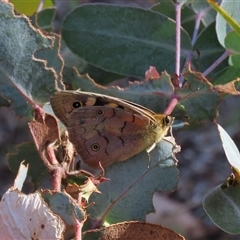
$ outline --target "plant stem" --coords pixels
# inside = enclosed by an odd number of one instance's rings
[[[204,77],[205,76],[206,76],[210,73],[224,60],[231,54],[231,50],[229,50],[227,49],[223,54],[223,55],[218,58],[211,66],[202,73]]]
[[[177,3],[175,4],[176,18],[176,53],[175,72],[179,77],[180,73],[180,62],[181,46],[181,11],[182,3]]]

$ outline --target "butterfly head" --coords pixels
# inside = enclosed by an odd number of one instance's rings
[[[174,121],[174,117],[168,115],[162,114],[157,114],[153,117],[155,118],[157,127],[156,128],[156,142],[160,141],[167,133],[170,128],[171,128]]]

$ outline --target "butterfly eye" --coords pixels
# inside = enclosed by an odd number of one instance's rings
[[[163,119],[163,124],[167,126],[168,125],[170,125],[172,121],[171,122],[171,117],[167,116],[164,118]]]
[[[93,151],[99,151],[100,149],[100,145],[96,143],[92,145],[91,148]]]
[[[104,113],[105,112],[101,110],[97,110],[97,115],[102,116]]]
[[[78,101],[76,101],[72,103],[73,108],[76,108],[74,109],[78,108],[82,106],[82,103]]]

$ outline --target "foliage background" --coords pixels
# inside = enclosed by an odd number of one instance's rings
[[[162,215],[160,224],[174,228],[189,239],[238,239],[240,236],[233,236],[225,233],[215,226],[208,218],[202,208],[202,199],[204,195],[217,185],[223,182],[230,175],[231,171],[222,148],[216,127],[213,123],[209,122],[195,130],[174,132],[177,143],[181,146],[182,150],[177,156],[179,161],[178,166],[180,173],[180,180],[178,186],[178,190],[170,194],[162,194],[158,197],[162,205],[158,208],[166,210]],[[0,192],[1,196],[12,184],[15,176],[16,175],[9,171],[6,162],[5,154],[14,148],[15,145],[27,141],[31,139],[28,129],[27,123],[23,120],[20,121],[16,119],[13,112],[9,108],[1,107],[0,110]],[[240,115],[239,110],[240,104],[239,97],[228,97],[221,102],[219,109],[219,116],[218,121],[230,134],[238,147],[240,149],[240,130],[239,123]],[[78,1],[69,1],[68,4],[64,0],[61,6],[58,1],[56,1],[59,5],[59,18],[62,18],[70,7],[66,8],[70,4],[78,4]],[[121,5],[124,2],[134,6],[139,5],[144,7],[148,7],[156,1],[120,1]],[[32,187],[29,181],[24,187],[24,191],[28,192],[32,191]],[[29,9],[30,5],[26,4],[24,9],[19,10],[28,14],[33,11]],[[49,176],[47,176],[44,184],[48,185]],[[119,1],[111,1],[111,3],[119,3]]]

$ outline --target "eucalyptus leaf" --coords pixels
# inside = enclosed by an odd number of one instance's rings
[[[231,186],[225,189],[222,189],[221,186],[218,186],[212,191],[204,197],[203,201],[203,205],[204,209],[213,222],[220,228],[224,231],[233,234],[240,234],[240,227],[239,229],[240,223],[240,184],[235,186]]]
[[[240,76],[240,70],[239,70],[232,66],[229,66],[224,68],[220,71],[213,77],[212,82],[214,85],[219,84],[224,84],[232,81],[236,79]]]
[[[172,74],[175,70],[174,68],[175,56],[175,30],[176,26],[174,21],[165,16],[155,12],[139,8],[120,6],[116,6],[104,4],[85,4],[75,9],[65,18],[62,29],[62,37],[68,47],[76,54],[88,62],[105,70],[127,76],[144,77],[146,70],[151,66],[155,66],[160,72],[165,70]],[[181,44],[182,52],[181,59],[183,65],[187,53],[191,48],[190,38],[185,31],[181,28]]]
[[[238,149],[233,141],[226,131],[218,124],[217,125],[219,133],[222,143],[225,153],[230,164],[232,166],[238,170],[239,172],[240,170],[240,154]]]
[[[5,98],[11,102],[11,106],[19,117],[28,116],[30,119],[32,116],[31,108],[29,104],[31,101],[37,103],[43,103],[47,101],[50,95],[54,92],[56,87],[55,80],[55,71],[51,68],[47,68],[44,60],[37,59],[33,56],[36,51],[48,48],[52,48],[54,41],[54,37],[47,37],[42,35],[41,33],[31,26],[31,24],[27,18],[23,16],[16,16],[13,12],[12,5],[0,2],[0,10],[1,14],[0,19],[0,30],[1,34],[0,43],[0,72],[1,76],[0,83],[0,94]]]
[[[206,119],[213,120],[217,115],[217,107],[220,101],[220,93],[212,90],[212,85],[201,73],[195,72],[190,70],[186,76],[187,83],[181,88],[176,90],[178,94],[183,96],[180,102],[186,111],[189,118],[192,123],[200,122],[202,120]]]
[[[198,72],[203,72],[213,64],[225,51],[225,49],[219,44],[216,33],[215,28],[215,23],[211,23],[213,24],[208,25],[199,35],[193,47],[194,47],[195,52],[195,56],[193,59],[193,63]],[[210,78],[217,73],[228,66],[228,62],[227,59],[221,63],[212,71],[211,72],[208,77]]]
[[[216,11],[211,7],[207,1],[198,0],[194,0],[192,3],[192,8],[197,14],[202,16],[202,21],[205,26],[207,26],[214,22],[216,18]],[[219,2],[218,0],[217,2]]]
[[[168,141],[162,140],[152,152],[150,152],[150,162],[147,154],[145,151],[123,162],[116,163],[106,168],[105,175],[104,177],[111,179],[101,184],[97,187],[102,194],[94,193],[91,196],[89,201],[97,203],[88,209],[88,213],[90,214],[90,218],[97,219],[104,216],[103,220],[109,223],[114,223],[124,221],[137,220],[144,221],[147,213],[154,211],[152,203],[152,197],[154,192],[158,190],[165,191],[172,191],[177,188],[178,178],[178,171],[176,167],[176,161],[174,157],[175,146]]]
[[[53,30],[53,21],[56,13],[56,9],[54,8],[47,8],[37,13],[37,23],[38,25],[42,30],[49,31],[49,32]]]
[[[221,14],[218,12],[216,20],[216,31],[218,38],[218,39],[222,46],[224,46],[224,40],[228,33],[234,29],[240,33],[240,24],[239,26],[240,18],[239,14],[240,8],[240,2],[238,1],[233,1],[223,0],[220,6],[220,9],[224,10],[221,13]]]
[[[43,198],[48,204],[52,211],[58,215],[69,225],[73,226],[76,224],[75,221],[76,219],[80,221],[80,222],[84,221],[86,217],[84,209],[81,208],[68,194],[60,192],[43,191],[42,190],[41,195]]]
[[[196,19],[196,14],[192,9],[191,7],[187,5],[183,5],[181,9],[181,27],[187,31],[190,37],[191,35],[192,37]],[[153,11],[159,12],[160,13],[174,20],[175,20],[176,13],[175,6],[173,1],[159,0],[158,1],[159,3],[154,5],[151,9]]]
[[[226,48],[232,51],[233,52],[230,56],[230,60],[235,69],[238,69],[236,70],[240,71],[239,60],[240,62],[240,45],[239,47],[240,36],[237,32],[233,31],[229,32],[231,33],[228,33],[225,39],[225,44]],[[240,74],[237,76],[240,77]]]
[[[163,72],[160,78],[148,81],[141,82],[137,81],[133,82],[129,87],[124,89],[117,87],[104,87],[95,83],[94,81],[87,76],[83,76],[79,75],[76,69],[72,68],[67,68],[65,67],[63,71],[63,77],[65,82],[72,85],[74,89],[81,89],[82,91],[86,91],[90,92],[99,93],[124,99],[137,103],[146,107],[158,113],[163,113],[167,106],[169,99],[174,90],[171,80],[170,76],[165,72]]]

